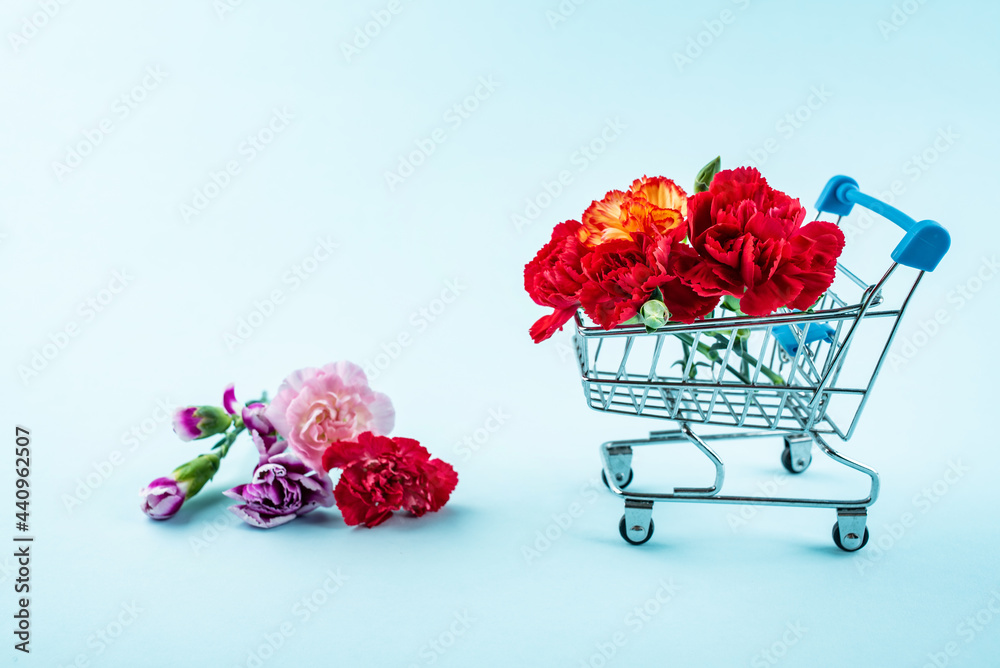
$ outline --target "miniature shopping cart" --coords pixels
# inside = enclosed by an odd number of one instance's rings
[[[932,220],[915,221],[900,211],[860,191],[856,180],[840,175],[829,180],[817,203],[817,220],[824,213],[837,216],[837,225],[857,204],[883,216],[905,230],[905,236],[892,253],[892,263],[877,283],[869,284],[838,263],[838,285],[845,282],[851,295],[843,299],[831,289],[807,312],[784,310],[766,317],[749,317],[720,307],[696,324],[668,324],[648,334],[643,325],[625,325],[606,331],[586,321],[578,312],[574,342],[588,406],[599,411],[669,420],[678,423],[678,430],[652,432],[647,439],[613,441],[602,444],[603,478],[612,492],[624,499],[625,510],[618,529],[625,541],[638,546],[653,536],[652,508],[655,502],[688,502],[828,508],[837,510],[832,539],[844,551],[856,551],[868,543],[867,510],[879,496],[879,475],[875,470],[837,452],[823,437],[833,435],[845,441],[851,438],[910,301],[925,272],[934,270],[950,246],[948,231]],[[813,445],[837,463],[863,473],[871,479],[867,498],[850,500],[723,495],[724,463],[709,443],[715,440],[760,437],[783,437],[782,465],[791,473],[803,473],[811,463]],[[709,487],[677,487],[666,493],[626,492],[633,478],[632,457],[635,446],[690,442],[714,464],[715,482]],[[743,431],[697,435],[691,428],[697,424],[735,428]],[[860,369],[848,371],[850,351],[863,349],[869,361]],[[901,278],[909,273],[900,266],[916,270],[911,285]]]

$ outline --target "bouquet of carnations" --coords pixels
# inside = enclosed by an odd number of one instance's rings
[[[720,171],[721,161],[718,157],[697,173],[692,197],[670,179],[661,176],[636,179],[626,191],[613,190],[587,208],[580,221],[570,220],[555,226],[551,239],[524,268],[525,289],[537,304],[554,309],[529,329],[536,344],[550,337],[581,309],[588,318],[607,331],[622,324],[643,324],[650,333],[670,322],[693,324],[719,307],[736,315],[767,316],[781,309],[808,310],[821,298],[834,280],[837,261],[845,245],[844,233],[832,222],[816,221],[803,225],[806,211],[799,201],[771,187],[757,169],[749,167]]]
[[[253,527],[270,528],[284,524],[319,507],[338,506],[347,525],[377,526],[402,509],[418,517],[439,510],[448,500],[459,478],[450,464],[435,458],[414,439],[386,436],[394,427],[395,411],[387,395],[370,390],[364,370],[349,362],[338,362],[318,368],[299,369],[287,377],[270,403],[266,395],[244,406],[237,401],[233,384],[224,389],[222,406],[189,406],[175,411],[172,428],[184,442],[222,435],[212,449],[175,469],[170,476],[155,479],[140,493],[143,511],[154,520],[169,519],[214,476],[239,435],[247,430],[260,455],[250,481],[224,493],[239,502],[229,509]],[[335,469],[342,471],[335,487],[328,472]]]

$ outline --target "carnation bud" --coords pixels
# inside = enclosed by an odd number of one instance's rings
[[[663,301],[655,299],[651,299],[642,306],[639,312],[639,318],[645,326],[647,333],[654,332],[668,322],[671,314]]]
[[[731,295],[725,295],[720,303],[721,307],[741,316],[745,315],[740,308],[740,299]]]
[[[232,417],[222,408],[211,406],[194,406],[178,409],[173,415],[173,430],[181,439],[187,441],[205,438],[226,431],[232,423]]]
[[[698,173],[695,178],[694,189],[695,193],[703,192],[708,190],[714,177],[721,169],[721,157],[717,156],[714,160],[705,165]]]
[[[205,453],[178,467],[172,472],[171,476],[177,483],[187,500],[197,494],[201,489],[215,474],[219,469],[221,462],[220,457],[213,453]]]
[[[175,515],[180,509],[185,499],[185,494],[174,478],[170,477],[162,477],[154,480],[139,493],[142,500],[141,508],[146,515],[155,520],[166,520]]]

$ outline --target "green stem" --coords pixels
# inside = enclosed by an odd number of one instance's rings
[[[756,367],[758,363],[758,359],[749,353],[746,349],[742,341],[738,341],[738,347],[734,342],[733,350],[747,363],[752,366]],[[766,365],[760,364],[760,371],[773,383],[779,385],[784,385],[785,381],[783,377],[776,373]],[[728,346],[728,340],[721,333],[715,333],[714,336],[720,342]]]
[[[716,351],[702,343],[699,342],[696,347],[697,351],[703,354],[712,362],[721,364],[722,360]],[[688,334],[682,334],[678,333],[674,334],[685,343],[687,348],[694,347],[694,337]],[[749,378],[727,363],[726,368],[746,384],[750,384]],[[687,367],[689,357],[690,353],[685,355],[684,366]]]
[[[241,419],[238,422],[234,421],[237,426],[233,429],[225,434],[223,438],[213,446],[213,450],[217,450],[217,455],[221,458],[225,457],[234,443],[239,434],[243,432],[246,428]]]
[[[246,427],[241,416],[236,414],[233,419],[233,426],[232,430],[227,432],[222,439],[212,446],[212,451],[217,450],[217,455],[220,459],[225,457],[234,443],[239,434],[246,430]],[[252,401],[250,403],[267,403],[267,394],[265,390],[260,398]]]
[[[700,342],[697,346],[697,351],[701,353],[714,363],[722,364],[722,359],[716,350]],[[743,347],[742,342],[737,346],[735,341],[732,350],[750,365],[757,367],[758,360]],[[777,385],[785,385],[785,379],[765,365],[761,365],[760,370],[773,383]],[[694,336],[687,334],[676,333],[675,335],[685,344],[685,355],[684,364],[686,368],[690,354],[686,351],[694,346]],[[752,384],[749,375],[727,363],[725,368],[747,385]],[[714,333],[713,337],[728,347],[728,339],[720,333]]]

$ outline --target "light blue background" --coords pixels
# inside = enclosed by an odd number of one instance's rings
[[[81,656],[93,666],[243,666],[285,622],[292,631],[263,666],[332,661],[351,666],[600,665],[600,646],[625,638],[607,665],[924,665],[955,642],[949,666],[991,666],[1000,652],[1000,618],[968,636],[962,621],[999,601],[995,330],[999,279],[975,283],[1000,245],[995,213],[1000,9],[991,2],[794,2],[622,3],[588,0],[553,25],[559,2],[400,3],[401,10],[349,63],[342,49],[388,3],[244,2],[221,14],[211,1],[67,3],[23,44],[10,42],[44,3],[10,0],[0,12],[3,145],[0,163],[0,273],[4,306],[2,397],[5,430],[21,424],[32,430],[33,637],[30,657],[3,646],[1,662],[64,667]],[[593,491],[600,442],[667,426],[593,413],[583,403],[566,331],[535,347],[526,329],[542,312],[522,291],[521,271],[556,223],[579,215],[592,200],[644,173],[672,175],[687,187],[697,169],[718,153],[728,167],[756,160],[772,184],[812,204],[828,177],[846,172],[876,195],[897,184],[896,204],[916,217],[938,219],[954,233],[953,251],[918,292],[895,352],[942,309],[948,318],[906,363],[885,370],[855,439],[843,449],[883,472],[883,494],[869,515],[873,542],[856,556],[839,552],[830,541],[831,512],[763,508],[740,525],[738,508],[673,505],[655,509],[656,536],[642,548],[627,547],[616,532],[621,502]],[[457,467],[462,481],[445,511],[417,520],[400,517],[373,531],[347,529],[333,509],[266,533],[229,522],[221,491],[248,478],[254,458],[243,441],[208,488],[170,523],[152,523],[138,512],[137,490],[202,450],[174,439],[157,403],[215,403],[230,380],[244,400],[276,387],[291,369],[341,359],[385,366],[371,382],[396,402],[397,434],[414,437]],[[822,461],[792,482],[778,465],[779,444],[735,444],[722,450],[746,492],[777,484],[790,493],[850,492],[851,481]],[[882,266],[900,233],[882,224],[852,238],[846,257],[861,265]],[[202,213],[185,222],[180,209],[232,160],[241,170]],[[384,176],[439,127],[446,140],[395,190]],[[52,166],[105,119],[112,131],[61,181]],[[565,169],[573,178],[531,224],[518,229],[511,221]],[[72,322],[79,330],[39,374],[24,381],[18,370]],[[277,290],[283,302],[233,351],[225,337]],[[252,161],[241,144],[268,124],[276,107],[294,117]],[[459,126],[445,114],[477,89],[482,76],[498,87]],[[642,470],[702,476],[704,465],[680,453]],[[305,281],[290,278],[316,248],[319,236],[339,246]],[[118,100],[141,84],[150,66],[166,74],[125,117]],[[476,453],[455,446],[486,426],[491,409],[506,417]],[[578,152],[615,120],[625,128],[591,161]],[[956,463],[969,468],[932,503],[917,500]],[[14,611],[12,560],[0,558],[4,619]],[[129,283],[97,313],[80,304],[100,298],[117,270]],[[12,528],[12,433],[0,485]],[[435,309],[447,281],[458,281],[457,297],[430,320],[419,309]],[[522,553],[546,531],[558,537],[535,560]],[[689,64],[674,59],[700,37],[705,46]],[[314,595],[325,601],[307,620],[297,602]],[[322,586],[337,569],[348,580],[329,597]],[[377,356],[402,334],[408,343],[394,358]],[[557,524],[576,502],[584,511],[563,529]],[[968,302],[954,296],[961,284],[980,288]],[[633,610],[644,605],[657,611],[639,624]],[[901,535],[894,527],[907,512],[916,519]],[[117,635],[102,647],[98,631]]]

